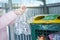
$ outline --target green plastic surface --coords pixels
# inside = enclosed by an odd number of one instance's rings
[[[31,28],[32,40],[37,40],[38,35],[45,34],[43,35],[48,35],[52,33],[60,31],[60,24],[34,24],[32,23],[30,24]]]
[[[57,15],[49,15],[47,16],[46,16],[42,19],[45,20],[54,20],[59,16]]]

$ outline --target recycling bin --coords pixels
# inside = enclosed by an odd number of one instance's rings
[[[45,39],[43,38],[45,40],[49,40],[49,38],[47,36],[50,34],[55,33],[60,31],[60,15],[41,15],[43,16],[39,16],[33,17],[32,23],[31,21],[30,24],[31,30],[32,40],[39,40],[39,37],[43,36],[41,37],[47,37]]]

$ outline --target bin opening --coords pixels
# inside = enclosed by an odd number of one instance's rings
[[[59,16],[56,18],[60,20],[60,16]]]
[[[33,19],[35,20],[40,20],[44,18],[46,16],[39,16],[35,18]]]

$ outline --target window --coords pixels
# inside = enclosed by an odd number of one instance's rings
[[[25,1],[21,0],[15,0],[17,1],[13,0],[12,0],[14,4],[15,3],[20,3],[20,5],[24,5],[28,7],[33,7],[43,5],[43,2],[35,0],[23,0]]]

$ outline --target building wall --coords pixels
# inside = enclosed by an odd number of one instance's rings
[[[27,20],[28,20],[32,17],[36,16],[37,15],[43,14],[43,8],[37,7],[33,7],[35,8],[28,8],[27,12],[26,13]]]
[[[58,7],[49,7],[49,13],[52,14],[60,14],[60,6]]]

